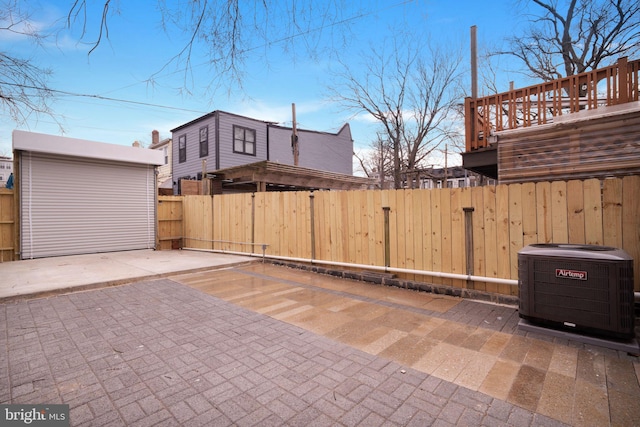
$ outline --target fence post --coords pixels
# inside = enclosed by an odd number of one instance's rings
[[[463,209],[465,217],[465,244],[466,266],[466,274],[470,275],[474,274],[473,242],[473,227],[472,216],[474,209],[473,207],[464,207]],[[468,284],[470,288],[473,288],[473,282],[470,280],[468,280]]]
[[[311,255],[311,259],[315,259],[315,222],[314,199],[314,194],[312,190],[309,195],[310,201],[310,221]]]
[[[384,234],[385,238],[384,245],[385,267],[390,267],[390,220],[389,222],[390,207],[383,207],[384,215]]]
[[[255,193],[252,193],[251,198],[251,203],[252,201],[251,208],[251,253],[254,253],[255,245]],[[264,258],[264,249],[263,251],[263,260]]]

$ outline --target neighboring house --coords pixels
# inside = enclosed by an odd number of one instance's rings
[[[180,179],[200,179],[204,173],[265,161],[287,165],[294,165],[291,143],[292,129],[268,122],[221,111],[214,111],[171,130],[172,140],[177,142],[172,148],[172,174],[175,194],[180,194],[179,183]],[[338,133],[321,132],[298,129],[299,157],[299,167],[352,176],[352,163],[353,143],[349,125],[345,124]]]
[[[436,168],[425,170],[420,177],[420,184],[419,188],[425,188],[429,189],[436,188],[457,188],[472,187],[484,185],[495,185],[495,180],[485,178],[480,175],[470,171],[466,170],[461,166],[454,166],[447,168]]]
[[[495,179],[490,179],[474,172],[466,170],[461,166],[454,166],[446,168],[432,168],[422,169],[411,175],[413,176],[408,182],[406,174],[402,174],[402,188],[419,188],[424,189],[447,188],[456,188],[473,187],[487,185],[494,185],[497,183]],[[385,176],[384,185],[384,189],[391,189],[394,185],[392,176]],[[380,176],[376,173],[373,178],[377,188],[380,188]],[[411,179],[414,181],[412,186]]]
[[[167,138],[160,140],[158,130],[152,130],[152,141],[149,147],[150,149],[160,151],[163,153],[164,160],[164,164],[157,168],[157,174],[158,187],[161,191],[166,190],[172,190],[172,138]]]
[[[10,176],[13,171],[13,159],[8,157],[0,156],[0,188],[4,188]]]

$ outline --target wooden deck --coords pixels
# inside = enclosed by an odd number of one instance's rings
[[[640,69],[640,60],[628,61],[623,57],[615,65],[520,89],[475,99],[468,97],[465,101],[466,152],[469,152],[491,146],[492,141],[491,136],[498,132],[553,123],[558,117],[595,109],[639,101]]]

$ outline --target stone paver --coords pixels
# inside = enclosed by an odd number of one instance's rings
[[[0,403],[68,403],[71,408],[71,424],[75,426],[104,425],[345,425],[563,425],[557,421],[480,392],[474,391],[273,318],[244,308],[166,279],[161,279],[116,287],[0,305]],[[608,369],[617,374],[625,365],[607,365],[579,356],[578,367],[584,370],[584,391],[601,388],[589,375],[594,369]],[[620,393],[626,393],[628,385],[619,384]]]
[[[375,285],[267,264],[255,264],[228,270],[222,280],[215,274],[205,272],[193,275],[177,275],[172,279],[238,305],[300,327],[371,354],[444,380],[443,384],[464,387],[510,403],[558,422],[579,425],[589,422],[599,425],[640,425],[640,382],[638,378],[639,359],[621,352],[518,329],[519,316],[515,307],[490,304],[435,294]],[[458,420],[452,419],[454,404],[436,421],[440,423],[470,424],[475,415],[468,414]],[[515,419],[521,420],[524,416],[520,413]],[[444,385],[438,392],[443,396]]]

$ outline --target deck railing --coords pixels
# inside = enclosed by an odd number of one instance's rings
[[[640,60],[629,61],[622,57],[615,65],[520,89],[475,99],[465,98],[466,153],[490,146],[493,140],[491,136],[496,132],[552,123],[556,117],[604,107],[638,101],[640,88]]]

